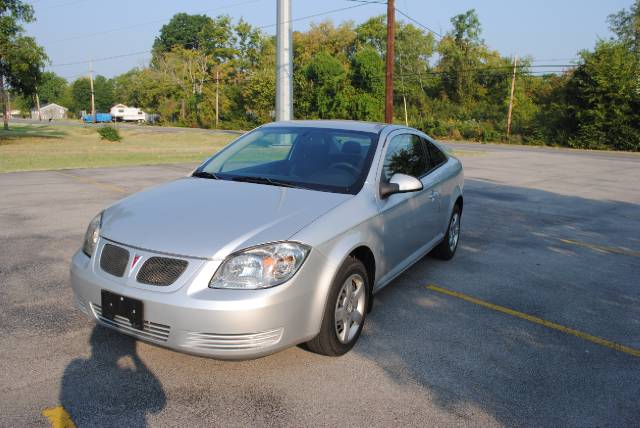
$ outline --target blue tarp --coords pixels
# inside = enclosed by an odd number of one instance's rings
[[[97,113],[96,116],[96,122],[101,123],[105,123],[112,122],[112,115],[108,113]],[[82,115],[82,120],[86,123],[92,123],[94,122],[93,117],[93,115],[84,115],[83,117]]]

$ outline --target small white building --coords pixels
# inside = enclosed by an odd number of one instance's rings
[[[68,110],[67,108],[54,103],[50,103],[40,108],[40,117],[39,117],[37,109],[31,110],[31,118],[37,120],[39,119],[48,121],[55,120],[66,119]]]
[[[110,109],[110,113],[112,116],[114,121],[133,122],[147,122],[147,114],[139,108],[135,107],[129,107],[123,104],[117,104]]]

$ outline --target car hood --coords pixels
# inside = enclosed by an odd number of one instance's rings
[[[268,242],[286,240],[317,218],[352,196],[343,194],[231,181],[190,178],[183,178],[131,195],[105,210],[103,217],[101,236],[137,248],[185,256],[220,259],[237,250]]]

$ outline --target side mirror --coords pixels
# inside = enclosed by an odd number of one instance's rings
[[[415,177],[399,173],[395,173],[388,182],[381,182],[380,189],[380,195],[382,199],[384,199],[396,193],[406,193],[419,191],[423,189],[423,186],[421,181]]]

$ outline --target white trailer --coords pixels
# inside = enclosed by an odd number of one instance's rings
[[[119,122],[136,122],[141,123],[147,121],[147,114],[139,108],[135,107],[129,107],[123,104],[117,104],[111,108],[110,112],[112,116],[114,121]]]

